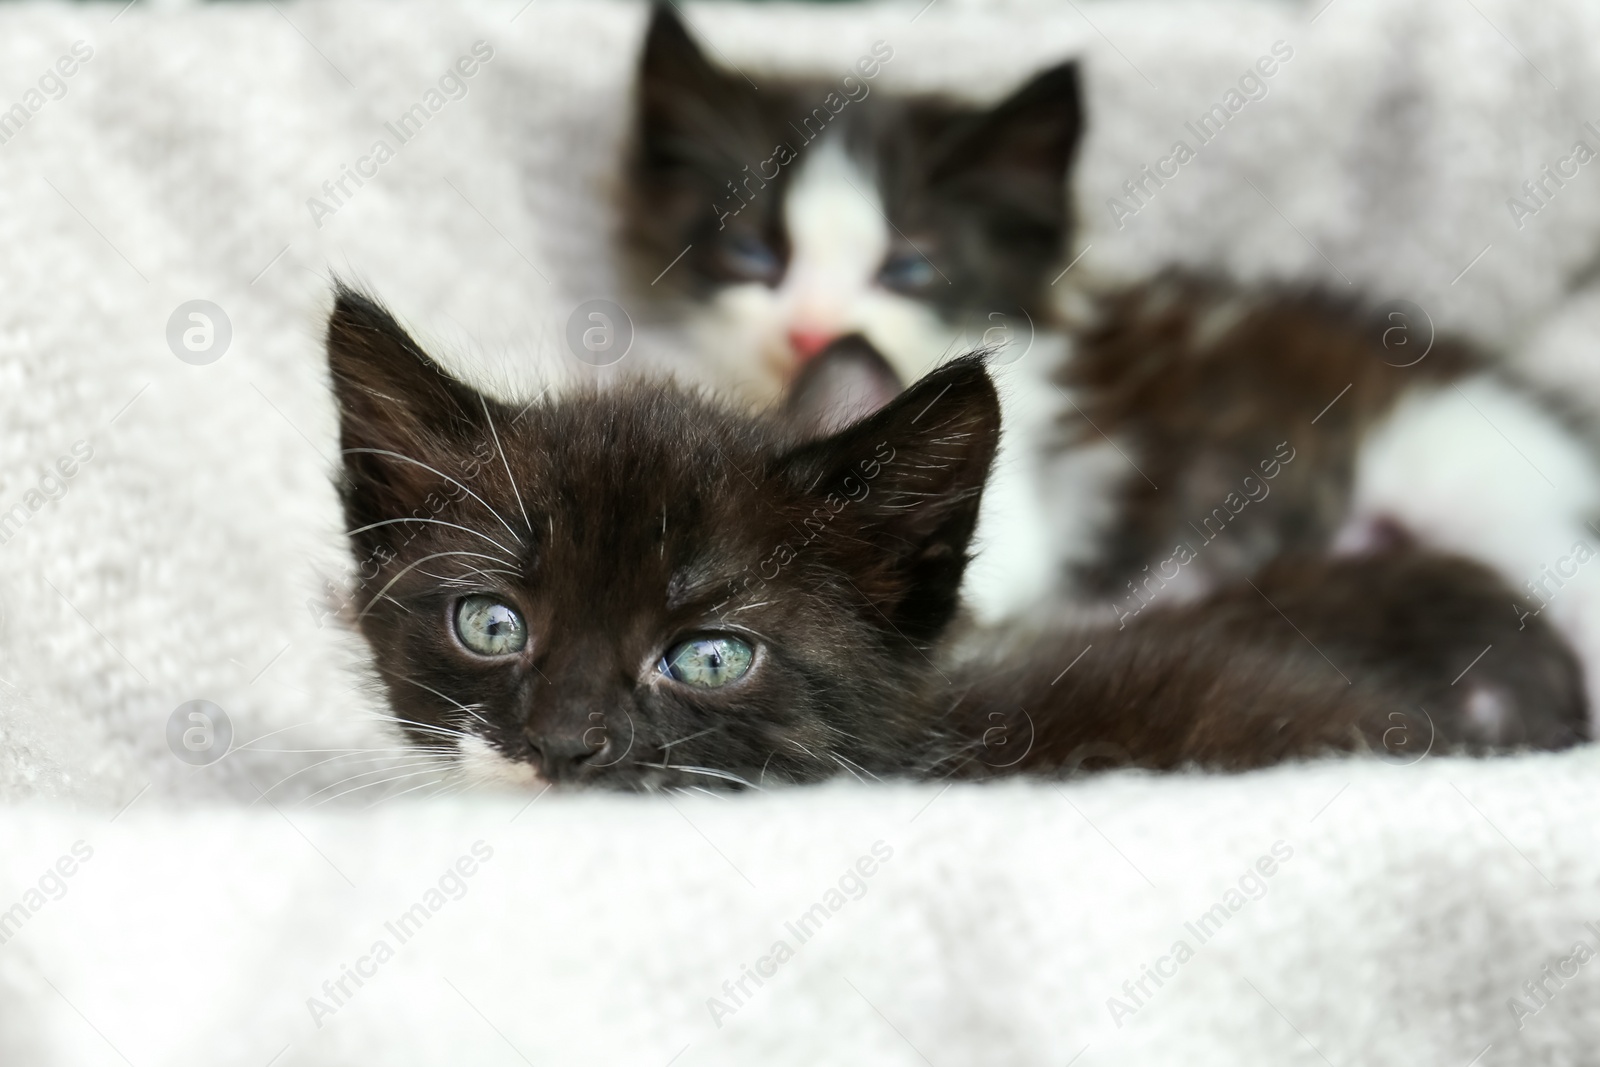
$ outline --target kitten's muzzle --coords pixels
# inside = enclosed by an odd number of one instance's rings
[[[553,782],[566,781],[575,778],[586,764],[600,756],[608,747],[609,742],[602,731],[586,730],[582,731],[561,731],[528,736],[532,757],[543,777]]]

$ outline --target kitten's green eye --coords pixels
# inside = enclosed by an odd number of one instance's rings
[[[661,670],[676,681],[699,688],[718,688],[737,680],[749,671],[754,654],[751,646],[736,637],[722,634],[696,637],[679,643],[668,650],[661,663]]]
[[[473,595],[461,599],[455,614],[455,626],[458,637],[469,650],[484,656],[503,656],[519,652],[526,646],[528,638],[526,625],[517,611],[489,596]]]

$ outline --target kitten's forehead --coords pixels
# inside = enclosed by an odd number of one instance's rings
[[[784,217],[791,248],[790,274],[785,283],[802,290],[858,287],[874,276],[889,246],[889,227],[881,200],[875,168],[848,150],[843,131],[836,131],[821,139],[803,160],[785,201]]]
[[[563,404],[528,422],[528,433],[510,445],[511,464],[527,507],[532,535],[521,580],[545,624],[561,634],[561,645],[591,657],[612,648],[630,664],[638,655],[656,655],[661,626],[718,618],[761,599],[756,574],[793,532],[787,519],[790,494],[765,472],[780,445],[740,419],[662,395],[654,398],[632,397],[625,403]],[[518,504],[511,492],[501,490],[492,504],[516,520]]]
[[[585,550],[657,553],[658,546],[705,541],[710,529],[741,516],[733,531],[757,524],[763,513],[763,466],[777,445],[755,421],[712,412],[705,402],[674,389],[629,387],[617,395],[595,394],[575,402],[558,402],[527,421],[527,430],[513,446],[511,464],[531,509],[542,514],[547,530],[552,522],[561,541],[577,538]]]
[[[670,491],[687,482],[726,480],[728,460],[744,469],[777,446],[776,431],[755,417],[729,411],[701,395],[667,382],[647,380],[628,382],[613,388],[578,392],[535,407],[526,418],[528,433],[519,444],[523,462],[537,461],[541,480],[561,478],[579,482],[617,479],[639,490]],[[725,462],[709,463],[712,457],[719,457]]]

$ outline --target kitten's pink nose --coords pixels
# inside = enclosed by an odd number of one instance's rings
[[[791,347],[802,363],[807,362],[816,356],[840,335],[836,331],[811,328],[793,328],[788,333],[788,339]]]

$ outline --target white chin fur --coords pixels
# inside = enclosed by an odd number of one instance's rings
[[[1592,717],[1600,725],[1600,536],[1589,521],[1600,512],[1600,466],[1588,445],[1533,399],[1491,375],[1481,375],[1453,385],[1412,391],[1365,440],[1358,455],[1349,527],[1353,533],[1391,519],[1429,545],[1484,561],[1542,610],[1572,644],[1583,662]]]
[[[532,764],[506,758],[485,741],[475,736],[470,736],[461,740],[458,759],[458,767],[463,777],[476,785],[512,789],[541,789],[549,784]]]

